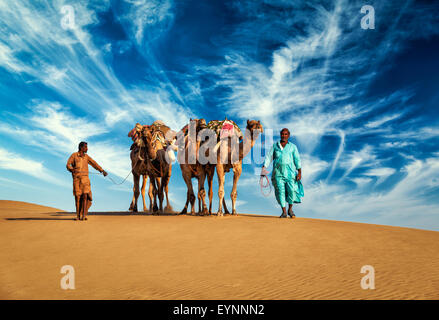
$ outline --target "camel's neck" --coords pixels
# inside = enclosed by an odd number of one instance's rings
[[[149,138],[145,138],[144,141],[145,141],[146,149],[148,156],[151,160],[152,160],[156,159],[157,155],[157,150],[155,149],[151,140],[152,140],[152,138],[148,139]]]
[[[240,142],[239,149],[239,160],[241,161],[250,151],[253,147],[256,141],[256,139],[258,135],[258,133],[251,134],[253,133],[249,130],[246,130],[246,133],[244,138],[243,141]]]

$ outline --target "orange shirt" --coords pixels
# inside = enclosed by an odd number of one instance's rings
[[[79,152],[74,152],[69,158],[66,166],[68,170],[73,170],[73,178],[84,176],[88,176],[89,171],[88,170],[88,166],[89,164],[94,168],[100,172],[104,171],[103,170],[91,157],[86,154],[82,155],[81,157]]]

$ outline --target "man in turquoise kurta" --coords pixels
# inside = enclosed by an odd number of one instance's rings
[[[276,199],[282,208],[282,213],[281,218],[286,218],[286,203],[289,204],[288,214],[291,218],[296,217],[292,209],[293,203],[300,203],[303,195],[303,187],[301,183],[301,163],[299,153],[296,145],[288,141],[290,134],[289,129],[285,128],[281,130],[281,141],[274,144],[268,154],[266,155],[261,175],[266,175],[266,169],[273,160],[272,182],[275,190]]]

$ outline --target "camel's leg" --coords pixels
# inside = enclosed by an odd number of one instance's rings
[[[92,202],[89,198],[88,200],[87,205],[87,213],[88,213],[90,208],[92,204]]]
[[[187,203],[190,202],[191,206],[191,214],[194,215],[195,213],[195,197],[192,185],[191,176],[192,175],[183,175],[183,177],[188,189],[187,194]],[[187,209],[186,205],[184,210],[188,210]]]
[[[209,166],[207,170],[207,177],[209,192],[208,197],[209,195],[209,214],[212,214],[212,207],[213,191],[212,187],[214,170],[216,168],[213,166]]]
[[[135,198],[135,181],[134,172],[133,174],[133,184],[134,182],[133,191],[133,196],[132,201],[128,210],[131,211],[133,211],[135,203],[136,203]]]
[[[168,193],[168,189],[169,187],[167,183],[164,187],[165,195],[166,199],[166,203],[165,210],[166,211],[170,213],[174,210],[173,209],[170,203]],[[169,179],[168,182],[169,184]]]
[[[161,178],[160,177],[158,189],[159,207],[159,212],[162,213],[163,213],[163,209],[164,191],[164,182],[166,178],[164,176],[163,179]]]
[[[222,210],[222,205],[224,197],[224,188],[225,174],[223,166],[221,163],[218,163],[216,167],[217,171],[218,180],[219,190],[218,189],[219,205],[217,215],[220,216],[222,216],[223,215]]]
[[[242,164],[241,166],[239,162],[238,164],[234,165],[233,168],[234,175],[233,176],[233,185],[231,194],[232,206],[232,214],[235,215],[237,214],[236,208],[237,192],[237,184],[239,180],[240,176],[242,172]]]
[[[228,209],[226,204],[225,197],[223,199],[224,213],[226,214],[230,214],[229,210]]]
[[[204,215],[208,213],[207,208],[205,200],[205,190],[204,186],[205,178],[205,172],[203,169],[199,177],[198,178],[198,192],[199,210],[199,214],[203,214]],[[202,204],[202,211],[201,208],[201,202]]]
[[[187,194],[187,199],[185,205],[185,206],[181,212],[179,213],[182,214],[186,214],[187,212],[187,208],[190,200],[188,195]]]
[[[151,213],[153,213],[153,207],[154,191],[154,184],[153,180],[150,179],[149,188],[148,193],[150,202],[149,211]]]
[[[202,208],[201,210],[202,206],[202,201],[200,199],[200,195],[198,192],[197,196],[198,202],[198,214],[201,214]]]
[[[158,191],[160,187],[160,178],[156,177],[150,177],[150,179],[154,181],[153,188],[154,199],[153,202],[153,213],[155,213],[158,211],[157,200]]]
[[[172,171],[172,167],[173,166],[169,165],[168,174],[164,183],[165,192],[166,200],[167,206],[166,204],[165,210],[168,212],[172,212],[172,207],[170,204],[168,194],[168,189],[171,175]]]
[[[143,203],[143,211],[146,212],[147,210],[145,199],[145,192],[147,180],[147,176],[146,175],[142,175],[142,183],[141,192]]]
[[[133,184],[134,182],[133,191],[134,194],[133,199],[130,208],[130,210],[134,212],[138,212],[137,205],[137,201],[140,194],[139,187],[139,182],[140,176],[133,171],[132,173],[133,177]]]

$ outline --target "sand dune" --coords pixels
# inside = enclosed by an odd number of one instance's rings
[[[439,299],[439,232],[365,224],[300,218],[294,220],[250,215],[215,217],[129,215],[125,213],[95,213],[87,222],[73,221],[74,215],[57,209],[13,201],[0,201],[0,231],[2,243],[0,251],[0,299]],[[62,276],[60,270],[63,265],[72,265],[75,269],[76,290],[61,290],[60,283]],[[359,284],[363,275],[359,271],[364,264],[375,268],[375,290],[363,290]]]

